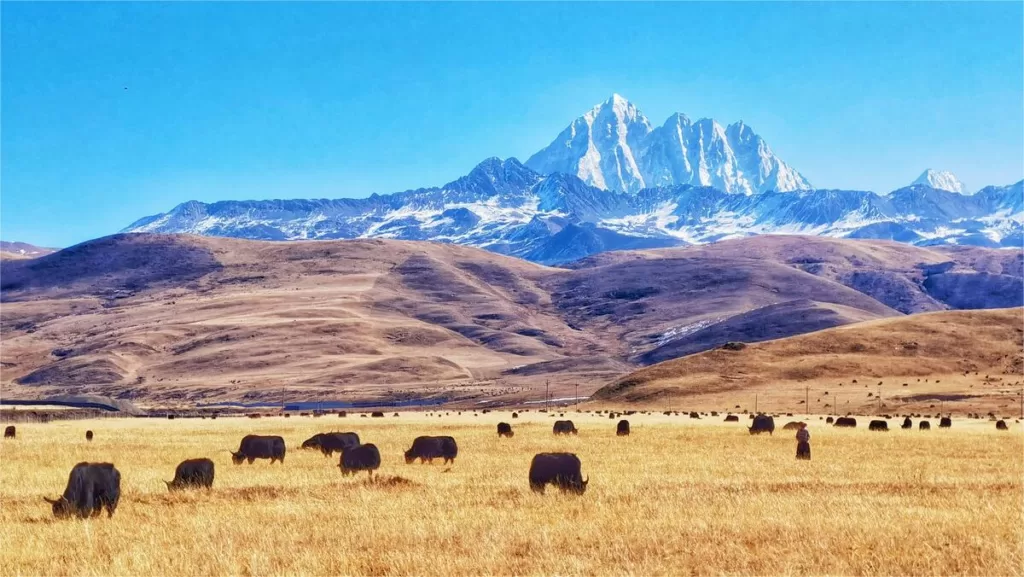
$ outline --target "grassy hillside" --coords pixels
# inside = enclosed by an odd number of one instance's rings
[[[1024,368],[1024,310],[1018,308],[980,311],[947,311],[852,324],[795,337],[747,345],[727,346],[640,369],[595,392],[594,398],[605,402],[652,403],[732,409],[736,400],[744,408],[753,409],[754,395],[760,395],[760,409],[775,411],[805,410],[805,399],[815,412],[936,412],[941,401],[947,410],[992,412],[1017,415]]]

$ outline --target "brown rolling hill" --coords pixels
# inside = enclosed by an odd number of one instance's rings
[[[955,409],[1018,415],[1024,375],[1024,308],[935,312],[856,323],[798,336],[746,345],[731,343],[719,348],[649,366],[629,374],[595,392],[593,399],[612,404],[633,404],[721,410],[754,409],[754,395],[759,396],[759,410],[824,413],[948,412]]]
[[[12,241],[0,241],[0,260],[8,260],[31,259],[47,255],[56,252],[57,249],[47,248],[35,246],[27,243]]]
[[[141,404],[189,404],[197,402],[432,398],[444,402],[517,401],[542,398],[548,380],[553,398],[587,394],[638,366],[701,351],[729,342],[775,339],[845,324],[932,310],[1021,305],[1021,251],[926,249],[893,243],[802,237],[759,237],[692,248],[604,254],[561,268],[550,268],[468,247],[419,242],[376,240],[269,242],[176,235],[118,235],[84,243],[43,257],[1,263],[0,382],[7,397],[35,397],[51,394],[95,394],[135,400]]]

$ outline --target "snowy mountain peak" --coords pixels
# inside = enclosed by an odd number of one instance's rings
[[[636,193],[644,188],[687,184],[695,186],[712,186],[730,193],[755,194],[770,190],[786,191],[811,189],[811,185],[805,178],[777,157],[760,137],[743,121],[724,127],[712,118],[703,118],[693,123],[685,114],[675,113],[656,129],[637,107],[618,94],[614,94],[571,123],[549,146],[530,157],[525,165],[541,174],[563,173],[575,175],[587,183],[600,189]]]
[[[952,172],[946,171],[939,171],[931,169],[926,169],[911,185],[920,184],[925,185],[937,189],[962,194],[966,194],[964,185]]]

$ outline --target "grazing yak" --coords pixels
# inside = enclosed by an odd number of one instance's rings
[[[950,428],[951,426],[951,418],[949,417],[941,417],[939,425],[940,428]]]
[[[1008,430],[1008,428],[1007,423],[1003,420],[998,420],[996,423],[996,429],[999,430]]]
[[[173,480],[169,482],[165,481],[169,491],[173,491],[196,487],[211,488],[214,480],[214,462],[210,459],[204,458],[186,460],[180,463],[175,470],[175,475]]]
[[[504,422],[500,422],[497,426],[497,433],[499,437],[513,437],[514,435],[510,424]]]
[[[930,430],[930,422],[925,420],[919,422],[919,430]]]
[[[575,435],[579,433],[574,424],[571,420],[557,420],[553,426],[553,434],[571,434]]]
[[[117,508],[120,495],[120,474],[112,463],[91,463],[83,462],[75,465],[70,473],[66,489],[59,499],[44,498],[52,507],[53,515],[58,518],[65,518],[75,515],[81,518],[99,515],[105,507],[109,519]]]
[[[902,429],[912,429],[913,425],[911,418],[908,416],[909,417],[905,417],[903,422],[901,426]]]
[[[251,464],[257,459],[270,459],[272,464],[276,461],[284,462],[286,447],[283,438],[279,436],[246,435],[241,441],[238,452],[231,451],[233,464],[240,465],[244,460]]]
[[[332,432],[316,434],[302,443],[301,448],[306,449],[318,449],[322,452],[324,456],[332,457],[334,452],[341,452],[343,449],[361,444],[358,434],[351,432]]]
[[[803,422],[788,422],[783,428],[783,430],[795,430],[800,429],[801,425],[805,425],[804,424]]]
[[[828,416],[826,419],[826,424],[833,424],[834,422],[834,420],[832,416]]]
[[[384,417],[384,413],[380,411],[375,411],[371,413],[371,417],[376,418],[382,418]]]
[[[379,468],[381,461],[379,450],[374,444],[364,444],[362,445],[350,446],[343,449],[338,466],[344,476],[355,474],[361,471],[368,471],[368,476],[372,477],[373,471]]]
[[[458,449],[455,439],[449,436],[420,436],[415,439],[411,448],[404,453],[406,463],[411,464],[418,458],[421,463],[426,462],[432,463],[435,458],[443,458],[445,464],[453,462],[458,453]]]
[[[888,432],[888,426],[887,421],[881,420],[873,420],[869,422],[869,431],[881,431]]]
[[[590,478],[584,480],[581,473],[581,460],[573,453],[538,453],[532,460],[529,472],[529,481],[531,489],[536,492],[543,493],[547,484],[553,484],[561,490],[583,495]]]
[[[852,417],[838,417],[834,422],[834,427],[838,427],[855,428],[857,425],[856,419]]]
[[[727,415],[724,420],[724,422],[739,422],[739,420],[738,416],[734,415]]]
[[[87,430],[85,434],[85,437],[87,441],[92,441],[94,436],[93,431],[91,430]]]
[[[630,433],[630,424],[628,420],[621,420],[617,423],[616,432],[616,436],[628,436]]]
[[[772,435],[775,428],[774,420],[771,415],[759,414],[754,417],[752,426],[747,429],[751,435],[767,432]]]
[[[16,427],[12,425],[5,427],[4,438],[16,438]]]

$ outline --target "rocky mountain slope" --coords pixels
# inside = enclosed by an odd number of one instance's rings
[[[94,394],[167,404],[226,400],[265,401],[326,398],[426,399],[467,402],[542,398],[545,380],[551,381],[553,396],[587,394],[634,367],[705,350],[732,341],[752,342],[795,335],[847,323],[950,308],[1020,306],[1024,293],[1021,251],[912,246],[888,242],[788,236],[763,236],[692,247],[598,254],[561,270],[458,245],[373,239],[283,243],[178,235],[136,234],[101,238],[38,259],[2,262],[0,380],[5,395]]]
[[[574,121],[547,147],[530,157],[525,165],[542,174],[562,173],[573,175],[594,187],[635,193],[645,188],[681,185],[712,187],[730,193],[750,194],[774,191],[803,190],[813,188],[805,178],[775,155],[764,140],[741,121],[724,127],[709,117],[692,122],[685,114],[672,114],[661,127],[654,127],[638,108],[616,93]]]

